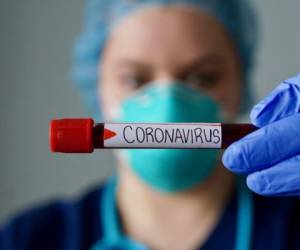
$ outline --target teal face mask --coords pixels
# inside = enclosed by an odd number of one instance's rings
[[[160,84],[154,83],[146,87],[135,95],[130,97],[122,103],[121,110],[122,114],[119,121],[124,122],[204,122],[220,122],[218,105],[209,97],[189,87],[184,83],[175,82],[177,83]],[[204,181],[212,172],[216,164],[218,151],[214,149],[124,149],[123,153],[125,154],[129,165],[138,177],[152,187],[161,191],[170,192],[176,192],[185,190],[191,188]]]

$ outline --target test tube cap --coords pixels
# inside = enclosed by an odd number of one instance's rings
[[[79,119],[66,119],[52,120],[50,123],[49,133],[50,145],[51,152],[74,153],[89,153],[93,152],[93,127],[94,123],[93,119],[88,118],[86,119]]]

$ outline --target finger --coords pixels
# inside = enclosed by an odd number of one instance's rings
[[[236,173],[249,173],[266,168],[295,155],[300,154],[300,114],[291,116],[276,122],[259,129],[238,141],[234,143],[224,152],[222,160],[224,165],[230,170]]]
[[[271,195],[275,196],[279,195],[281,196],[300,195],[300,154],[287,160],[281,162],[267,169],[252,173],[247,178],[247,184],[250,189],[255,192],[262,195]]]
[[[261,127],[279,120],[284,118],[295,114],[300,113],[300,74],[296,76],[288,79],[284,81],[276,88],[266,97],[253,108],[250,115],[251,122],[258,127]]]

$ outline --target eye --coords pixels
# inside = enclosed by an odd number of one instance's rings
[[[186,79],[190,86],[199,89],[203,89],[208,90],[213,88],[218,84],[219,76],[217,73],[191,73]]]
[[[137,89],[144,85],[147,81],[147,80],[144,76],[137,74],[130,73],[126,73],[121,76],[121,81],[124,86],[128,89],[133,90]]]

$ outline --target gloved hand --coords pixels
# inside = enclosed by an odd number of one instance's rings
[[[296,76],[284,81],[269,95],[252,109],[250,117],[253,124],[261,128],[234,143],[226,150],[223,156],[223,164],[230,170],[236,173],[247,174],[247,184],[250,189],[259,194],[264,195],[295,195],[300,196],[300,74]]]

